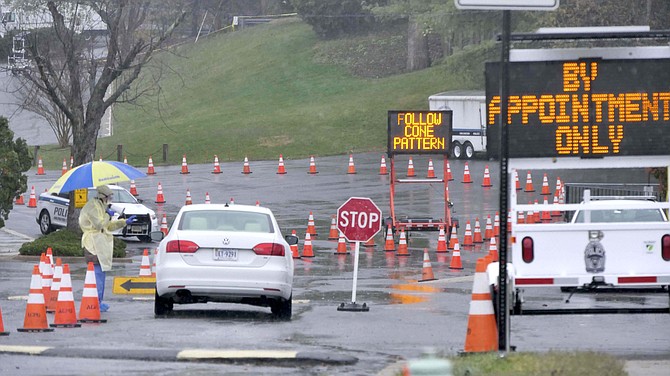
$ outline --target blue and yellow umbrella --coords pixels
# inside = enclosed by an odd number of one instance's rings
[[[120,162],[112,161],[93,161],[76,167],[70,170],[58,179],[48,191],[54,193],[62,193],[72,191],[76,189],[87,188],[127,181],[147,176],[146,174],[129,165]]]

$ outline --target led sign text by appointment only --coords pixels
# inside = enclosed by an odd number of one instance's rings
[[[509,157],[516,158],[551,157],[573,157],[594,158],[610,156],[641,155],[667,155],[670,142],[670,59],[640,60],[590,60],[530,62],[514,62],[509,65],[509,93],[507,122],[509,133]],[[489,156],[499,158],[501,101],[499,91],[499,63],[486,63],[487,125]]]

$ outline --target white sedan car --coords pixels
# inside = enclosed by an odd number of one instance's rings
[[[162,315],[170,312],[175,304],[218,302],[238,303],[269,307],[277,318],[290,320],[292,312],[292,286],[294,267],[289,244],[297,244],[298,238],[290,235],[284,238],[270,209],[256,206],[219,204],[184,205],[177,215],[168,234],[160,243],[156,259],[156,281],[155,314]]]

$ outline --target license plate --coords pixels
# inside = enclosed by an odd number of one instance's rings
[[[216,248],[218,249],[214,249],[213,259],[217,261],[237,261],[238,257],[238,250],[236,249],[224,249]]]

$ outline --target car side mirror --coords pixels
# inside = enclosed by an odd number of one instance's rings
[[[286,242],[290,245],[294,245],[298,244],[299,240],[299,239],[297,236],[293,235],[286,235],[285,238]]]
[[[164,233],[161,231],[154,231],[150,232],[150,237],[152,241],[161,241],[164,237]]]

